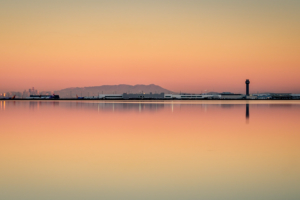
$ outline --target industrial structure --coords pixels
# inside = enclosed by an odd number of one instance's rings
[[[119,99],[128,100],[194,100],[215,99],[246,99],[246,96],[242,94],[235,94],[227,92],[226,93],[216,94],[210,95],[212,94],[166,94],[162,93],[160,94],[151,94],[153,93],[147,94],[143,94],[145,93],[139,94],[129,94],[125,93],[121,94],[101,94],[99,95],[99,99],[103,99],[110,100],[115,99],[115,100]],[[92,97],[86,97],[86,99],[92,99]]]
[[[245,83],[246,83],[246,96],[247,96],[251,95],[249,93],[249,86],[250,82],[248,78]]]
[[[60,99],[59,95],[58,95],[52,94],[54,95],[30,95],[30,97],[26,97],[26,99]]]
[[[216,95],[200,94],[165,94],[164,97],[164,99],[179,99],[183,100],[196,99],[218,99],[222,96],[220,95]]]
[[[99,95],[99,99],[114,99],[133,100],[141,100],[139,99],[146,100],[164,100],[179,99],[183,100],[196,99],[220,99],[221,95],[213,95],[193,94],[166,94],[162,93],[158,94],[152,94],[154,93],[147,94],[143,93],[139,94],[132,94],[125,93],[121,94],[101,94]]]

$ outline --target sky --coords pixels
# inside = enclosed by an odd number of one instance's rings
[[[227,91],[245,93],[245,79],[251,79],[250,92],[287,92],[300,93],[300,0],[253,0],[249,1],[241,0],[150,0],[129,0],[125,1],[117,0],[106,1],[100,0],[53,0],[49,1],[25,0],[0,0],[0,92],[19,91],[33,87],[41,91],[46,90],[57,90],[69,87],[78,87],[123,84],[155,84],[175,92]]]

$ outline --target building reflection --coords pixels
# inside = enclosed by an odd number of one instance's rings
[[[61,106],[68,108],[74,108],[81,109],[94,110],[108,112],[129,112],[127,111],[142,112],[146,111],[149,112],[154,112],[159,111],[164,109],[166,105],[165,104],[155,103],[143,103],[139,102],[135,103],[117,103],[119,102],[113,103],[99,103],[79,102],[71,102],[69,103],[62,103]]]
[[[172,102],[171,103],[161,102],[124,102],[126,103],[120,102],[102,102],[94,101],[96,102],[73,101],[19,101],[9,102],[1,101],[0,106],[1,110],[5,110],[5,103],[9,103],[9,106],[20,107],[24,107],[22,106],[28,107],[33,110],[38,110],[42,108],[57,106],[68,109],[91,110],[100,112],[158,112],[163,110],[170,111],[173,113],[182,110],[182,109],[191,111],[192,112],[196,111],[197,112],[209,112],[210,109],[220,108],[228,110],[237,109],[241,109],[245,104],[184,104],[180,104]],[[249,119],[249,104],[246,104],[246,119]]]
[[[155,112],[164,110],[168,110],[172,112],[172,113],[178,111],[182,109],[200,112],[206,112],[212,109],[217,108],[230,109],[228,110],[237,109],[242,109],[245,105],[245,104],[178,104],[157,102],[149,103],[138,102],[132,103],[127,103],[117,102],[113,103],[107,102],[96,103],[92,102],[81,102],[61,102],[60,106],[70,109],[77,109],[92,110],[104,112]],[[246,115],[246,119],[249,119],[250,115],[249,110],[250,105],[246,103]]]
[[[176,114],[181,112],[196,113],[218,113],[219,116],[222,115],[236,114],[244,118],[242,112],[243,114],[246,105],[246,114],[245,112],[247,123],[250,117],[250,103],[247,102],[239,104],[222,103],[212,104],[212,101],[208,101],[207,103],[193,103],[189,102],[169,101],[152,101],[154,102],[132,101],[125,102],[119,101],[0,101],[0,110],[4,111],[14,107],[14,108],[18,109],[22,107],[26,107],[32,110],[36,110],[57,107],[70,110],[79,110],[97,112],[127,112],[154,113],[163,111],[164,112],[170,112]],[[252,104],[251,108],[255,110],[260,109],[293,109],[296,107],[300,107],[300,104],[280,104]]]
[[[5,110],[5,101],[0,101],[0,110]]]
[[[249,104],[246,104],[246,119],[249,119]]]
[[[46,107],[47,106],[58,106],[59,104],[59,102],[57,101],[50,102],[40,101],[30,101],[29,104],[29,108],[32,109],[37,109],[37,110],[42,106]]]

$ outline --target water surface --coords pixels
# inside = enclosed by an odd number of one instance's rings
[[[156,101],[151,102],[101,101],[0,101],[0,199],[56,199],[162,199],[249,200],[293,200],[300,199],[300,101]]]

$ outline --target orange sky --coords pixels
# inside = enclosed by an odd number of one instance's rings
[[[94,86],[108,84],[156,84],[173,91],[200,92],[205,90],[212,91],[221,91],[244,92],[244,82],[247,77],[251,82],[251,92],[300,92],[300,55],[300,28],[299,24],[300,14],[300,1],[223,1],[219,0],[211,1],[125,1],[58,1],[44,2],[13,0],[0,3],[0,92],[15,90],[21,91],[33,86],[39,90],[55,90],[70,87]]]

